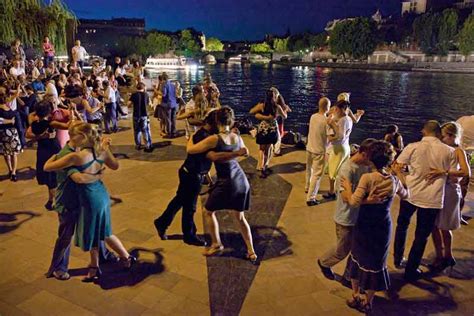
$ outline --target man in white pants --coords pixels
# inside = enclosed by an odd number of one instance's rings
[[[313,114],[310,119],[308,138],[306,149],[307,153],[306,176],[305,192],[307,193],[306,202],[308,206],[313,206],[321,203],[316,199],[319,189],[320,182],[324,171],[327,140],[327,114],[331,105],[331,101],[328,98],[324,97],[319,100],[318,105],[319,109],[317,113]]]

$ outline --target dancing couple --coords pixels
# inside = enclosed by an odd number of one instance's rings
[[[53,156],[45,163],[44,170],[48,172],[57,171],[58,185],[56,192],[54,210],[58,211],[59,219],[58,236],[55,245],[51,265],[46,275],[61,280],[67,280],[71,276],[67,273],[70,248],[70,243],[75,230],[75,244],[85,251],[89,251],[91,258],[87,275],[82,281],[87,282],[94,282],[102,275],[99,266],[100,255],[111,261],[119,261],[127,270],[136,260],[127,251],[119,239],[112,234],[110,214],[110,197],[102,180],[104,165],[113,170],[117,170],[119,166],[118,160],[114,157],[110,149],[110,138],[101,139],[95,125],[81,122],[70,126],[69,130],[70,140],[58,154]],[[107,252],[103,241],[119,255],[119,259]]]
[[[188,156],[179,171],[180,181],[176,197],[171,201],[163,215],[155,220],[155,226],[161,239],[167,239],[166,231],[177,211],[183,206],[183,229],[184,241],[189,244],[204,246],[207,244],[197,237],[193,218],[196,208],[196,203],[201,187],[202,179],[208,174],[213,160],[217,173],[217,179],[210,192],[205,206],[205,223],[207,230],[211,236],[211,245],[205,249],[204,255],[209,256],[222,252],[224,248],[219,235],[219,226],[215,212],[222,210],[231,210],[239,225],[240,230],[247,247],[247,253],[246,258],[255,264],[257,257],[253,245],[250,227],[243,213],[248,210],[250,205],[250,185],[245,174],[235,158],[248,155],[248,150],[245,146],[240,136],[231,130],[234,120],[234,115],[232,109],[228,107],[223,107],[208,113],[204,121],[205,125],[198,130],[190,139],[187,146]]]

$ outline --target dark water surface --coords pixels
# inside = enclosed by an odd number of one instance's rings
[[[308,67],[291,67],[275,65],[260,65],[220,64],[201,70],[169,72],[170,78],[180,80],[185,92],[185,100],[190,99],[192,86],[203,79],[205,75],[209,72],[221,91],[221,105],[231,105],[238,117],[248,116],[248,110],[265,96],[265,90],[272,86],[277,87],[293,111],[285,122],[286,130],[292,130],[307,134],[309,118],[317,109],[317,100],[322,96],[327,96],[334,102],[338,94],[345,91],[351,92],[352,110],[363,109],[367,112],[359,123],[355,125],[351,137],[351,142],[359,142],[368,137],[382,138],[387,124],[397,124],[406,141],[411,142],[420,139],[420,130],[424,121],[434,119],[444,122],[457,119],[461,116],[474,113],[474,75],[464,74],[422,73],[413,72],[352,70]]]

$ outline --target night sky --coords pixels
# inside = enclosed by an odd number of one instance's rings
[[[389,15],[397,15],[400,11],[400,0],[134,0],[100,0],[92,1],[64,0],[79,18],[143,17],[145,17],[147,29],[156,28],[160,30],[174,31],[188,27],[193,27],[203,32],[209,37],[214,36],[224,40],[262,40],[265,34],[284,34],[289,27],[292,33],[302,32],[306,30],[315,31],[321,31],[329,20],[336,18],[355,16],[370,16],[379,8],[384,16]]]

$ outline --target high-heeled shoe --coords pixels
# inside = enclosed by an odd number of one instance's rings
[[[88,276],[82,279],[82,282],[87,283],[91,283],[99,279],[102,274],[102,272],[99,267],[93,267],[89,266],[89,269]],[[93,273],[95,274],[92,274]]]
[[[452,258],[445,258],[443,264],[443,270],[449,268],[449,274],[450,276],[453,270],[455,265],[456,265],[456,261],[455,258],[451,257]]]
[[[346,305],[351,308],[358,310],[360,309],[361,301],[359,296],[356,296],[352,295],[352,298],[346,300]]]
[[[258,257],[257,256],[255,252],[251,252],[253,253],[247,253],[246,258],[248,260],[253,264],[257,264]]]
[[[123,265],[126,270],[132,269],[130,268],[137,262],[137,258],[133,256],[130,255],[126,258],[120,258],[120,261]]]
[[[211,245],[211,246],[206,248],[203,254],[205,256],[211,256],[219,254],[224,250],[224,246],[221,244],[217,245]]]
[[[13,182],[17,182],[18,179],[16,174],[11,174],[10,176],[10,180]]]

